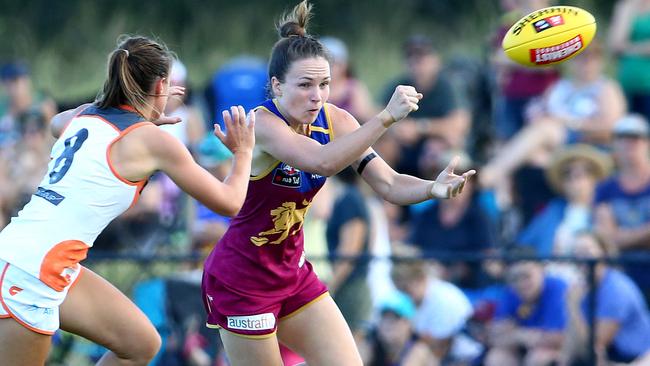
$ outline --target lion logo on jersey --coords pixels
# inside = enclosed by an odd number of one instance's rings
[[[303,200],[302,204],[304,207],[297,209],[296,206],[296,202],[285,202],[278,208],[271,210],[270,214],[271,214],[274,227],[269,230],[261,232],[257,235],[250,238],[251,242],[257,246],[261,246],[270,242],[268,236],[282,234],[270,244],[279,244],[283,241],[290,235],[296,234],[301,228],[303,224],[304,218],[309,208],[310,204],[309,200]],[[298,227],[292,231],[290,230],[298,223]]]

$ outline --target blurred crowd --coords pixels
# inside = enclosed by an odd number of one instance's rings
[[[397,84],[414,85],[424,96],[419,109],[392,127],[373,148],[397,171],[432,180],[453,156],[461,156],[458,170],[477,169],[477,177],[466,186],[464,195],[445,201],[431,201],[407,207],[394,206],[374,196],[350,168],[331,178],[313,203],[305,224],[307,252],[352,329],[367,365],[591,365],[594,361],[641,365],[650,362],[650,177],[650,0],[620,0],[615,6],[608,32],[602,32],[585,51],[561,67],[523,68],[508,60],[499,46],[508,27],[525,13],[550,5],[545,0],[502,0],[503,22],[488,36],[484,58],[465,56],[446,59],[427,34],[414,34],[403,40],[403,77],[386,82],[385,91],[370,91],[356,75],[346,42],[334,37],[321,37],[331,56],[331,92],[329,102],[345,109],[363,123],[380,111]],[[47,124],[56,111],[75,105],[61,105],[33,88],[27,64],[10,61],[0,67],[0,222],[2,228],[36,189],[46,170],[52,141]],[[94,251],[142,254],[207,254],[226,229],[230,219],[215,214],[181,192],[167,176],[157,174],[146,187],[138,204],[112,223],[96,242]],[[182,117],[182,123],[162,127],[185,143],[198,162],[221,179],[229,173],[230,152],[212,135],[213,123],[220,123],[220,111],[238,103],[248,110],[264,100],[267,77],[265,60],[243,55],[220,66],[204,88],[186,85],[189,72],[180,60],[172,65],[171,84],[189,87],[185,99],[170,99],[165,114]],[[159,317],[153,321],[163,329],[167,351],[156,361],[161,365],[204,365],[227,364],[219,354],[215,332],[204,332],[199,293],[200,267],[136,286],[134,297],[144,308],[152,309],[159,298]],[[591,282],[589,267],[569,261],[541,261],[550,256],[594,260]],[[589,329],[595,328],[595,354],[588,353]],[[386,261],[390,257],[427,257],[421,261]],[[187,307],[177,302],[196,296],[196,304]],[[522,260],[496,260],[501,254]],[[482,255],[494,259],[478,261],[471,258]]]

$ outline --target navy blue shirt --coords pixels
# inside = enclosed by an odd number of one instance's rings
[[[337,254],[339,245],[347,239],[340,237],[340,231],[343,226],[354,219],[359,219],[366,224],[363,247],[359,254],[367,254],[368,250],[369,234],[370,225],[368,209],[364,198],[361,192],[356,186],[346,185],[343,194],[335,201],[331,215],[327,224],[326,235],[328,248],[330,255]],[[347,280],[348,281],[359,276],[366,276],[368,268],[367,260],[360,260],[355,265]]]
[[[490,219],[474,195],[466,211],[454,226],[444,226],[440,220],[440,205],[439,201],[433,201],[424,209],[413,214],[411,224],[412,228],[409,237],[409,242],[415,245],[425,252],[457,252],[474,253],[478,251],[493,247],[495,241]]]

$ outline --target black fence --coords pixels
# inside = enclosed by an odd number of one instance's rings
[[[183,271],[191,271],[200,272],[203,259],[200,255],[160,255],[120,254],[109,252],[94,251],[83,264],[101,274],[127,294],[131,294],[134,285],[142,280],[173,275]],[[586,279],[590,289],[596,289],[596,264],[605,263],[615,266],[630,264],[646,264],[650,265],[650,252],[646,255],[620,256],[613,258],[581,258],[573,256],[517,256],[505,254],[461,253],[429,252],[415,257],[393,256],[373,256],[367,255],[355,257],[331,256],[308,257],[309,261],[313,263],[337,260],[362,261],[388,261],[392,262],[425,261],[434,261],[447,264],[460,262],[480,264],[490,261],[496,261],[507,264],[519,261],[531,261],[543,263],[560,262],[586,265],[588,269]],[[597,304],[596,291],[587,291],[588,300],[587,319],[590,325],[596,324],[595,319]],[[588,364],[596,365],[595,340],[595,326],[589,326],[589,355]]]

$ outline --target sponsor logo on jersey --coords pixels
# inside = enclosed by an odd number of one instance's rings
[[[20,292],[24,290],[23,289],[16,286],[11,286],[8,291],[11,296],[14,296]]]
[[[301,183],[301,174],[300,170],[296,169],[285,163],[282,163],[279,167],[275,169],[274,175],[272,179],[272,184],[280,186],[292,188],[296,188],[300,187]]]
[[[65,197],[61,195],[54,191],[42,188],[43,187],[38,187],[37,191],[35,195],[42,198],[46,200],[54,205],[57,205],[62,202],[65,198]]]
[[[227,316],[227,327],[231,329],[248,330],[273,330],[275,327],[275,316],[271,313],[265,313],[261,314],[248,316]]]
[[[538,65],[548,64],[554,62],[558,62],[571,56],[582,49],[584,46],[581,35],[578,35],[573,38],[560,44],[548,47],[530,49],[530,61]]]
[[[533,25],[535,29],[536,32],[538,33],[553,27],[564,24],[564,20],[561,15],[556,15],[550,17],[544,18],[534,22]]]

